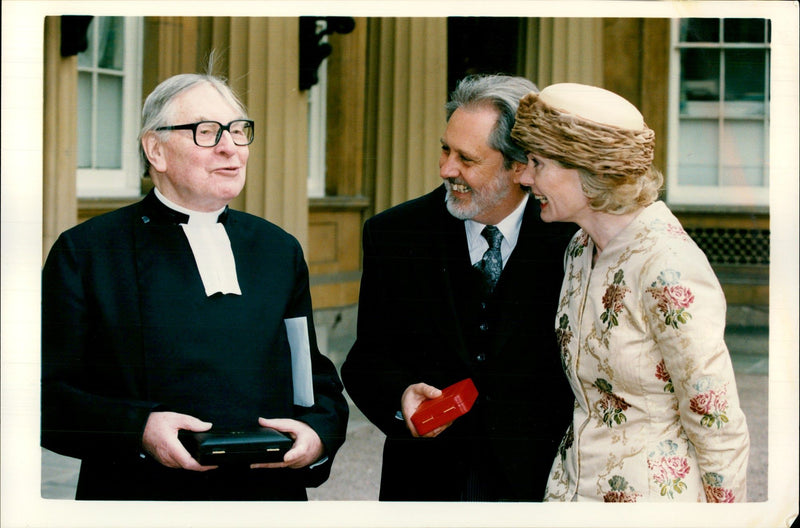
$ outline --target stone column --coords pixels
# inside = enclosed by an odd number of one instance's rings
[[[299,90],[298,80],[299,50],[299,23],[296,17],[230,18],[228,63],[230,83],[242,98],[252,119],[256,122],[255,139],[250,148],[246,187],[234,206],[267,219],[279,225],[295,236],[306,249],[308,236],[307,159],[308,138],[307,107],[307,94]]]
[[[446,18],[377,18],[369,20],[368,53],[365,172],[367,193],[374,197],[374,213],[404,201],[421,195],[435,188],[441,182],[438,176],[439,140],[445,126],[445,114],[444,105],[447,99],[447,31]]]
[[[77,224],[77,192],[76,188],[77,170],[77,114],[75,110],[77,106],[77,56],[61,57],[60,51],[61,29],[61,17],[51,16],[45,18],[44,82],[43,155],[43,259],[47,255],[53,243],[61,232]]]
[[[529,18],[526,42],[526,61],[524,75],[531,80],[541,89],[551,84],[563,82],[573,82],[603,86],[603,18]]]

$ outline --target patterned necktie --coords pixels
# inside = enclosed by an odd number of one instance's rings
[[[502,270],[502,258],[500,249],[503,238],[502,234],[496,226],[488,225],[482,230],[481,235],[489,242],[489,247],[479,261],[473,266],[483,275],[484,283],[484,290],[486,294],[490,294],[493,290],[500,277]]]

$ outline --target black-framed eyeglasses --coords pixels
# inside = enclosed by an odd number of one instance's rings
[[[159,127],[154,130],[158,131],[171,130],[192,130],[195,144],[201,147],[211,147],[216,146],[221,138],[223,131],[227,130],[230,134],[235,145],[244,146],[251,144],[254,139],[254,121],[245,119],[232,120],[227,126],[215,121],[203,121],[187,124]]]

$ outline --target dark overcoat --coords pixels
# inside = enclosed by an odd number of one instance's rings
[[[242,295],[206,295],[188,242],[179,224],[187,217],[164,206],[151,192],[140,202],[87,221],[63,233],[52,247],[43,271],[42,344],[42,447],[82,460],[77,493],[78,499],[253,500],[306,498],[305,486],[317,486],[328,477],[333,457],[344,440],[348,409],[334,365],[318,351],[313,323],[307,268],[299,243],[286,232],[259,217],[228,209],[220,217],[230,240]],[[328,461],[312,469],[218,469],[202,473],[166,468],[142,453],[141,438],[149,413],[162,410],[188,414],[213,423],[214,429],[235,429],[258,425],[257,418],[293,418],[309,424],[322,438]],[[310,338],[315,406],[294,406],[290,351],[284,319],[306,316]]]
[[[462,500],[471,496],[466,490],[477,474],[483,485],[479,500],[541,501],[549,470],[562,434],[571,416],[573,398],[562,373],[554,329],[554,320],[563,273],[563,254],[575,225],[542,223],[537,202],[531,198],[526,206],[518,241],[490,298],[482,299],[469,258],[464,223],[447,212],[443,186],[428,194],[385,211],[365,222],[363,238],[364,258],[356,341],[341,371],[345,387],[361,411],[386,434],[380,494],[382,500]],[[466,378],[472,378],[480,394],[472,410],[435,439],[412,438],[403,421],[397,418],[402,393],[409,385],[422,382],[441,388]]]

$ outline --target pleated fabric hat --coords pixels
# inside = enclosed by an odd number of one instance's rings
[[[534,152],[570,166],[583,168],[595,174],[642,175],[648,170],[653,160],[655,134],[646,124],[640,111],[631,103],[620,95],[599,87],[574,83],[561,83],[547,86],[539,93],[531,93],[522,98],[511,135],[527,152]]]

